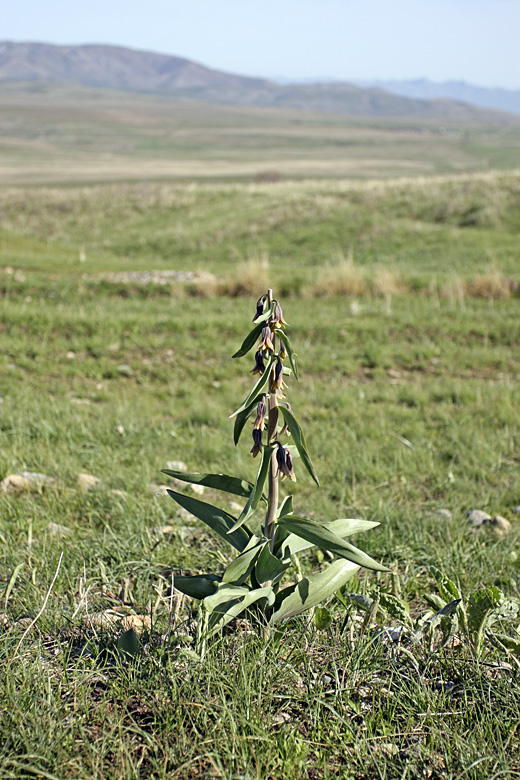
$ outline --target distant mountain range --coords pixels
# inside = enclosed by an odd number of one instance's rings
[[[282,85],[265,79],[245,77],[212,69],[184,58],[121,47],[95,44],[62,46],[40,43],[2,41],[0,45],[0,82],[61,82],[96,87],[148,92],[163,92],[206,102],[222,104],[290,108],[321,112],[386,118],[470,122],[517,123],[518,117],[450,99],[433,99],[395,94],[378,86],[357,86],[349,83],[291,84]]]
[[[378,87],[399,95],[413,98],[426,99],[447,98],[477,106],[520,114],[520,90],[511,90],[499,88],[489,88],[473,85],[463,81],[449,81],[440,83],[432,82],[426,79],[418,79],[414,80],[388,80],[354,81],[359,87]]]

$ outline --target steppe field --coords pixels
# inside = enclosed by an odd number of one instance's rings
[[[520,776],[520,126],[440,126],[221,107],[60,87],[34,92],[0,88],[0,682],[0,778],[193,779],[506,780]],[[321,485],[318,489],[296,459],[295,508],[320,521],[359,516],[381,524],[354,542],[391,569],[388,574],[362,570],[321,609],[262,632],[245,618],[201,649],[194,643],[198,604],[171,590],[172,575],[221,572],[230,559],[229,547],[165,494],[167,467],[256,478],[248,437],[234,447],[232,413],[252,385],[253,356],[231,360],[251,326],[257,298],[270,287],[280,301],[299,363],[300,381],[288,378],[291,405],[302,424]],[[302,573],[330,566],[330,554],[315,548],[301,554]],[[234,505],[208,487],[199,498],[235,512]],[[130,654],[120,639],[131,628],[140,639]]]

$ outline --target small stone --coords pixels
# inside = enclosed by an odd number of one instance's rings
[[[452,519],[452,513],[449,509],[443,508],[438,508],[435,512],[435,516],[439,518],[439,519],[450,520]]]
[[[101,480],[93,475],[86,473],[79,473],[77,476],[77,481],[79,489],[83,492],[87,492],[93,489],[101,487]]]
[[[157,533],[160,533],[164,535],[172,533],[174,533],[176,529],[173,525],[164,525],[166,526],[161,526],[154,529]]]
[[[117,425],[116,428],[117,433],[121,434],[119,435],[124,435],[125,433],[125,429],[123,425]]]
[[[29,472],[20,472],[22,473],[7,475],[0,483],[0,492],[5,493],[15,493],[34,489],[39,490],[46,484],[55,483],[54,479],[44,474]]]
[[[66,356],[68,360],[72,360],[76,358],[76,354],[74,351],[70,350],[66,353]]]
[[[121,622],[121,626],[125,632],[126,630],[132,629],[139,634],[146,630],[150,630],[151,626],[151,620],[150,616],[134,615],[126,615]]]
[[[169,470],[186,472],[188,471],[188,467],[185,463],[181,461],[174,460],[172,461],[168,461],[166,465]]]
[[[467,512],[466,516],[468,520],[473,527],[481,527],[485,523],[491,520],[491,515],[486,512],[482,510],[475,509]]]
[[[191,484],[190,486],[193,492],[194,492],[199,495],[203,495],[205,491],[205,489],[203,485],[197,484]]]
[[[133,373],[131,366],[130,366],[126,364],[122,364],[117,367],[117,369],[118,373],[123,376],[131,376]]]
[[[520,505],[516,505],[518,506],[513,507],[512,511],[516,514],[520,514]]]
[[[503,537],[510,533],[512,529],[512,525],[507,519],[502,516],[498,515],[494,515],[486,524],[490,526],[498,537]]]
[[[64,538],[72,533],[71,529],[65,526],[52,522],[47,525],[47,532],[50,536],[60,538]]]

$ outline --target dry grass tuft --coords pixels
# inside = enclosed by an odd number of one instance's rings
[[[388,269],[375,269],[371,282],[374,295],[379,297],[383,297],[388,300],[395,296],[404,295],[407,291],[407,287],[401,278],[398,272]]]
[[[493,268],[485,273],[474,277],[466,282],[466,296],[474,298],[482,298],[490,300],[499,299],[507,299],[518,290],[518,284],[513,280],[507,277],[498,268]]]
[[[269,259],[268,254],[264,252],[255,257],[251,257],[245,262],[238,265],[234,273],[221,282],[220,287],[220,293],[232,297],[257,295],[258,291],[270,288],[270,278]]]
[[[341,253],[337,265],[324,268],[319,273],[315,283],[304,288],[302,291],[303,297],[324,296],[350,296],[354,297],[367,295],[369,291],[364,273],[359,269],[355,267],[351,252],[346,258]]]

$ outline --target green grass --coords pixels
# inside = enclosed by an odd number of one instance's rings
[[[415,620],[427,612],[427,596],[438,591],[429,567],[436,566],[458,582],[464,595],[481,586],[498,585],[508,598],[519,598],[520,486],[519,460],[520,334],[517,299],[451,299],[437,295],[431,282],[476,276],[492,267],[517,277],[518,175],[364,185],[328,182],[274,185],[134,186],[15,191],[2,194],[3,229],[0,283],[0,477],[23,471],[41,472],[57,480],[41,489],[0,496],[0,623],[1,777],[102,778],[350,778],[372,780],[428,777],[452,780],[520,777],[518,662],[486,638],[482,657],[476,658],[464,634],[442,647],[439,642],[396,645],[382,640],[377,629],[398,621],[382,612],[364,626],[363,613],[335,597],[331,602],[332,626],[324,632],[300,617],[266,640],[242,621],[213,645],[201,664],[178,648],[192,648],[196,609],[170,599],[167,572],[222,571],[230,550],[195,521],[179,514],[169,496],[155,495],[151,485],[167,483],[160,471],[171,460],[183,460],[189,469],[238,473],[251,480],[255,471],[247,440],[234,448],[230,415],[251,384],[252,359],[231,360],[253,315],[255,296],[200,298],[168,287],[99,283],[100,271],[199,268],[230,276],[247,257],[267,251],[274,283],[290,295],[282,302],[301,369],[301,383],[291,382],[291,404],[302,424],[322,485],[318,491],[296,461],[295,509],[319,519],[362,516],[382,524],[356,543],[399,572],[398,576],[363,573],[347,587],[360,593],[401,592]],[[300,296],[301,291],[340,250],[368,273],[387,266],[418,282],[418,292],[391,299]],[[122,624],[100,626],[95,617],[108,609],[151,617],[138,657],[130,662],[114,652]],[[512,532],[501,539],[490,529],[473,531],[464,515],[475,507],[511,520]],[[100,477],[101,486],[85,494],[77,488],[80,471]],[[306,572],[327,564],[310,552],[301,561]],[[514,637],[515,624],[504,620],[500,628]],[[436,509],[450,509],[451,520],[436,515]],[[206,500],[222,500],[207,489]]]
[[[5,83],[0,85],[0,168],[3,186],[14,185],[95,183],[121,181],[204,181],[227,180],[251,181],[273,178],[292,180],[347,177],[365,179],[477,172],[495,168],[507,171],[520,166],[520,126],[512,116],[507,124],[389,120],[314,113],[305,110],[213,105],[166,95],[133,93],[65,85]]]

